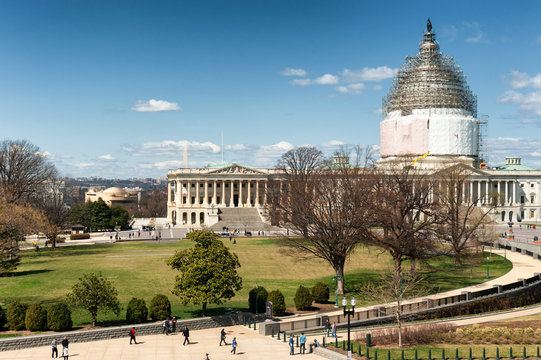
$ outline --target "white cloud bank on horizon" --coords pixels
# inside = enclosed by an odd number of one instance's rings
[[[151,99],[147,101],[141,100],[137,100],[131,109],[138,112],[157,112],[174,111],[178,111],[182,109],[178,104],[174,102],[170,102],[162,100]]]
[[[304,69],[298,68],[298,69],[286,67],[280,74],[283,76],[293,76],[304,77],[308,74],[307,73]]]

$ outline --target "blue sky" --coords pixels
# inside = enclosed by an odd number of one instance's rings
[[[315,145],[330,154],[339,144],[379,145],[380,102],[389,89],[393,75],[406,56],[415,55],[429,16],[442,51],[460,64],[471,89],[478,97],[478,113],[489,115],[488,136],[490,164],[500,164],[506,155],[522,156],[524,163],[541,169],[541,30],[538,19],[541,2],[521,1],[520,6],[508,1],[405,2],[345,1],[235,1],[35,1],[0,1],[0,121],[3,138],[26,139],[39,146],[66,176],[139,177],[164,177],[168,170],[182,165],[183,146],[188,145],[190,167],[221,163],[221,133],[224,138],[224,159],[252,166],[272,167],[283,152],[298,145]]]

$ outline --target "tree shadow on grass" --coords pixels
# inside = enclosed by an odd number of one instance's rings
[[[35,270],[18,271],[2,274],[1,273],[0,277],[19,277],[27,275],[32,275],[36,274],[45,273],[52,271],[53,270],[45,269],[37,269]]]

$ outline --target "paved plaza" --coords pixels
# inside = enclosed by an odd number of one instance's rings
[[[260,335],[255,331],[244,326],[226,327],[228,345],[235,336],[238,342],[237,355],[230,354],[231,346],[219,346],[221,328],[216,328],[194,331],[190,331],[190,340],[194,343],[184,346],[182,344],[184,338],[181,334],[165,335],[153,335],[137,337],[137,341],[141,344],[129,345],[129,335],[125,338],[91,342],[70,344],[70,359],[79,360],[150,360],[191,359],[203,360],[205,355],[208,351],[210,360],[221,359],[290,359],[288,344],[272,338]],[[32,360],[49,359],[51,355],[51,346],[46,346],[12,351],[0,352],[0,360],[9,359]],[[321,357],[311,354],[299,355],[296,347],[296,356],[308,360],[322,359]]]

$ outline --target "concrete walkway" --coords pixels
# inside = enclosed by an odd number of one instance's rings
[[[168,360],[176,359],[197,360],[202,360],[208,351],[210,360],[225,359],[268,359],[279,360],[291,359],[287,343],[261,335],[257,332],[244,326],[226,327],[228,345],[235,336],[238,342],[237,355],[230,354],[231,346],[219,346],[220,328],[207,329],[190,332],[192,344],[184,346],[182,344],[184,337],[178,334],[168,336],[162,335],[155,335],[136,337],[140,344],[129,345],[129,336],[125,338],[83,343],[73,343],[69,345],[70,359],[79,360]],[[32,360],[49,359],[51,355],[51,346],[0,352],[0,360],[9,359]],[[298,355],[298,348],[295,348],[297,357],[307,360],[321,360],[319,356],[312,354]],[[59,346],[59,352],[63,348]]]

